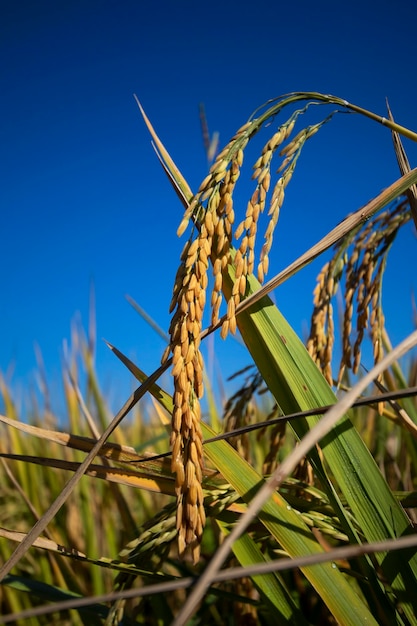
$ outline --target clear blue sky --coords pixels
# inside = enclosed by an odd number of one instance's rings
[[[1,92],[0,190],[2,274],[0,304],[0,370],[6,373],[13,364],[12,385],[21,390],[34,384],[36,368],[34,341],[40,345],[51,385],[58,391],[63,339],[70,339],[70,323],[77,311],[87,325],[90,283],[95,283],[98,342],[97,357],[100,379],[117,406],[132,383],[129,375],[100,341],[104,336],[149,372],[158,365],[164,345],[124,299],[130,293],[166,331],[169,325],[168,306],[182,242],[174,234],[183,213],[156,159],[132,95],[137,93],[158,132],[194,189],[208,172],[198,118],[198,103],[204,102],[211,131],[219,131],[222,145],[262,102],[286,92],[310,90],[332,93],[383,115],[387,96],[397,121],[416,130],[415,32],[417,5],[409,1],[299,1],[295,3],[267,2],[102,0],[21,1],[3,0],[0,10]],[[399,176],[388,130],[354,116],[339,116],[324,128],[307,147],[289,189],[273,249],[271,274],[281,269],[349,213],[361,206]],[[388,322],[394,343],[412,329],[411,289],[415,286],[415,238],[410,226],[395,252],[385,288]],[[299,333],[306,333],[312,292],[320,262],[274,294],[279,305]],[[225,350],[215,338],[219,354],[225,351],[224,376],[248,361],[232,339]],[[417,146],[404,142],[412,165],[417,165]]]

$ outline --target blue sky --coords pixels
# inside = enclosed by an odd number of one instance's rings
[[[174,234],[183,213],[152,151],[148,134],[132,96],[136,92],[164,143],[194,189],[208,173],[197,110],[203,101],[211,131],[218,131],[223,145],[258,106],[272,97],[292,91],[318,91],[335,94],[384,116],[386,96],[398,122],[416,130],[415,35],[417,8],[410,1],[349,2],[300,0],[294,4],[259,0],[255,3],[115,0],[23,1],[3,0],[0,12],[1,85],[0,158],[1,167],[2,267],[0,310],[0,370],[7,373],[17,390],[29,389],[36,377],[35,341],[40,346],[51,386],[59,393],[63,339],[69,340],[74,315],[87,325],[90,283],[94,283],[98,340],[97,367],[103,385],[117,407],[133,384],[128,374],[100,340],[105,337],[149,372],[158,365],[164,344],[124,300],[128,293],[166,330],[169,324],[168,306],[182,242]],[[336,117],[309,143],[292,180],[282,212],[272,255],[270,276],[279,271],[349,213],[364,204],[399,176],[388,130],[354,115]],[[385,286],[388,328],[395,344],[412,328],[411,290],[416,287],[414,267],[415,237],[410,225],[393,252]],[[318,264],[276,291],[274,298],[297,332],[306,334]],[[216,337],[217,368],[224,377],[248,361],[243,350],[231,339],[225,348]],[[417,147],[404,141],[412,166],[417,164]]]

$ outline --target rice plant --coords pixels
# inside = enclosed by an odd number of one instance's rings
[[[77,350],[64,376],[69,432],[60,431],[52,415],[41,415],[31,425],[20,421],[6,383],[1,388],[5,410],[0,450],[4,473],[2,492],[3,509],[0,623],[49,623],[51,611],[56,624],[327,624],[416,624],[417,537],[414,532],[416,442],[415,363],[405,376],[398,359],[417,344],[416,332],[393,349],[385,329],[381,285],[387,258],[399,229],[415,218],[417,171],[410,168],[399,136],[417,140],[417,134],[389,120],[334,96],[300,92],[277,98],[255,112],[217,155],[195,195],[171,158],[139,104],[162,165],[185,209],[176,234],[186,237],[173,287],[169,341],[160,368],[149,376],[112,345],[108,346],[140,384],[116,416],[110,416],[95,374],[92,342],[79,333]],[[305,146],[338,114],[347,110],[387,127],[392,134],[402,176],[362,208],[346,218],[281,273],[265,282],[285,193]],[[239,333],[254,364],[237,375],[243,383],[222,408],[209,401],[210,413],[204,420],[200,400],[210,390],[200,345],[214,331],[227,341],[229,334]],[[313,296],[310,334],[306,347],[267,294],[328,249],[334,251],[319,274]],[[243,210],[236,192],[250,142],[266,132],[270,133],[253,165],[253,191]],[[369,338],[376,366],[352,385],[351,376],[360,372],[362,348]],[[142,420],[136,404],[147,393],[154,401],[152,424]],[[303,125],[303,121],[318,104],[323,114],[319,122]],[[165,391],[157,381],[169,368],[174,389]],[[139,428],[149,448],[141,455],[134,450]],[[338,296],[343,308],[339,327],[334,321],[333,304]],[[81,392],[79,369],[86,371],[86,395]],[[341,361],[335,364],[334,345],[341,344]],[[362,397],[373,380],[378,393]],[[284,122],[276,125],[277,114],[286,113]],[[223,426],[218,427],[217,412],[223,413]]]

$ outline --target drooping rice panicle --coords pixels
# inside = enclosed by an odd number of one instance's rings
[[[276,151],[290,135],[294,127],[297,115],[293,114],[287,122],[280,127],[263,148],[261,155],[253,166],[254,171],[252,178],[258,183],[248,203],[245,216],[238,226],[235,232],[235,238],[240,239],[243,235],[235,258],[236,274],[236,280],[233,292],[234,301],[236,306],[245,293],[246,285],[246,276],[253,273],[255,261],[255,246],[259,217],[264,212],[267,194],[271,183],[271,162]],[[268,269],[268,262],[267,253],[264,249],[261,254],[261,262],[258,268],[258,277],[261,283]],[[277,221],[277,211],[271,212],[270,226],[274,219]],[[276,203],[276,199],[283,201],[283,195],[279,195],[270,202]]]
[[[199,557],[199,547],[205,522],[205,516],[201,483],[203,462],[202,439],[200,424],[200,399],[203,394],[203,361],[200,349],[200,339],[208,279],[207,274],[213,239],[213,232],[203,223],[197,231],[197,237],[187,242],[181,255],[181,263],[177,274],[170,308],[173,314],[169,331],[170,335],[170,350],[173,356],[172,367],[174,386],[171,439],[172,457],[171,467],[176,476],[178,548],[181,555],[187,546],[191,547],[195,562]]]
[[[403,201],[393,207],[379,214],[344,239],[336,248],[334,257],[324,265],[318,276],[313,298],[314,308],[311,320],[310,335],[307,344],[308,351],[319,366],[330,384],[332,380],[331,360],[333,355],[334,333],[331,301],[344,274],[344,290],[342,322],[342,352],[336,384],[340,384],[346,369],[357,373],[361,362],[362,346],[365,336],[369,332],[373,348],[373,359],[375,364],[383,358],[383,340],[384,318],[382,308],[382,280],[388,252],[401,225],[410,218],[407,203]]]
[[[236,331],[236,308],[245,295],[247,276],[253,273],[255,265],[255,248],[259,216],[264,211],[271,182],[271,161],[278,148],[290,137],[298,116],[306,110],[305,108],[295,112],[268,141],[255,165],[256,188],[248,204],[245,217],[234,233],[235,213],[233,195],[243,162],[244,151],[249,139],[263,126],[255,119],[242,126],[226,146],[217,156],[207,175],[186,210],[177,232],[183,235],[191,219],[194,224],[193,235],[185,245],[175,280],[171,305],[170,344],[162,358],[166,360],[171,352],[173,357],[174,401],[171,436],[172,458],[172,469],[176,476],[178,542],[180,554],[191,546],[194,560],[198,560],[200,543],[205,519],[201,484],[203,461],[200,424],[200,402],[203,392],[203,362],[200,348],[203,314],[207,297],[209,260],[213,268],[213,284],[210,295],[211,322],[214,326],[220,318],[223,295],[223,276],[229,263],[234,263],[236,275],[231,294],[226,304],[226,314],[221,329],[222,338]],[[321,126],[322,122],[312,127],[308,127],[285,152],[286,163],[279,183],[275,186],[270,213],[270,223],[259,264],[263,279],[268,270],[269,254],[272,243],[272,235],[284,197],[284,190],[291,178],[297,159],[304,144]],[[243,235],[238,248],[232,256],[232,235],[238,238]]]
[[[255,394],[259,392],[263,382],[259,372],[255,371],[245,379],[244,383],[228,400],[224,409],[224,431],[229,432],[236,429],[254,422],[256,418],[256,411],[254,399]],[[228,439],[229,443],[237,450],[242,457],[251,462],[251,451],[249,443],[249,434],[244,432]]]
[[[268,212],[269,222],[264,236],[265,242],[262,248],[257,269],[257,278],[262,284],[269,268],[269,254],[272,247],[273,237],[285,195],[285,190],[291,179],[298,159],[307,140],[312,137],[331,116],[319,123],[308,127],[299,132],[280,152],[280,156],[285,158],[278,169],[281,174],[274,187]],[[261,197],[260,211],[264,211],[265,197],[270,185],[270,174],[268,166],[277,147],[290,137],[298,115],[303,111],[299,110],[280,129],[272,138],[270,142],[264,148],[265,152],[255,165],[254,177],[258,179],[259,193]]]
[[[334,342],[334,334],[333,311],[331,300],[337,291],[338,287],[338,277],[340,274],[341,259],[336,257],[324,265],[317,279],[313,300],[314,308],[311,320],[311,324],[310,335],[307,344],[307,349],[310,355],[320,368],[329,384],[333,384],[332,365],[332,354]]]
[[[243,162],[243,150],[248,140],[245,133],[246,124],[218,156],[185,213],[178,232],[182,234],[191,218],[195,220],[197,235],[188,241],[181,256],[181,263],[176,277],[170,310],[173,314],[170,327],[170,345],[163,358],[173,355],[174,401],[171,436],[172,458],[172,470],[176,475],[178,545],[180,554],[188,547],[192,548],[194,562],[199,559],[199,550],[205,519],[201,482],[202,478],[203,457],[200,422],[200,400],[203,394],[203,361],[200,349],[200,337],[207,292],[209,258],[213,263],[214,283],[211,295],[212,323],[217,323],[222,297],[222,272],[230,261],[230,250],[234,217],[232,194]]]

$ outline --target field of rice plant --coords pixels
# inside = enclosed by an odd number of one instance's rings
[[[19,414],[20,402],[1,376],[0,457],[0,622],[21,625],[159,625],[376,624],[417,624],[416,472],[417,464],[417,330],[393,347],[385,326],[382,285],[387,259],[401,228],[417,229],[417,171],[410,168],[401,137],[417,141],[417,133],[396,124],[389,110],[385,119],[335,96],[301,92],[280,97],[263,105],[215,156],[205,179],[196,191],[191,190],[138,102],[165,174],[185,209],[176,234],[185,240],[171,296],[169,342],[158,371],[145,373],[114,346],[108,346],[137,381],[137,387],[118,413],[112,416],[96,373],[94,328],[76,331],[63,378],[66,423],[58,419],[47,401],[32,408],[30,421]],[[400,176],[364,206],[347,217],[279,274],[269,278],[269,258],[274,252],[274,235],[287,189],[306,143],[341,111],[361,116],[392,135]],[[251,364],[235,373],[236,389],[224,403],[215,395],[202,354],[203,343],[211,333],[241,336]],[[310,334],[303,342],[271,299],[271,292],[326,252],[312,295]],[[236,191],[251,141],[267,136],[260,151],[251,162],[253,192],[242,207]],[[374,367],[368,373],[363,366],[363,351],[373,354]],[[318,103],[323,117],[313,123],[304,122]],[[144,416],[140,398],[147,398],[151,410]],[[164,389],[161,376],[170,371],[171,383]],[[44,380],[43,393],[48,399],[48,381]]]

